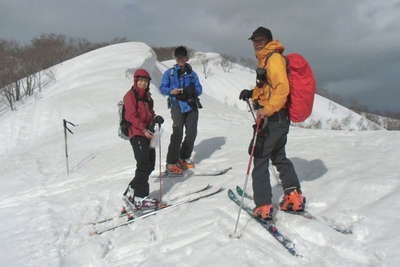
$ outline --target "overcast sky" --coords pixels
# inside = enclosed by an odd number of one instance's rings
[[[400,111],[400,0],[291,0],[274,1],[264,0],[245,1],[227,0],[222,1],[214,0],[190,1],[164,0],[13,0],[0,0],[0,39],[28,41],[42,33],[59,33],[74,37],[84,37],[93,41],[106,41],[116,37],[126,37],[130,40],[146,42],[150,45],[165,46],[183,44],[200,51],[218,52],[236,56],[255,57],[251,44],[247,39],[253,30],[260,25],[270,28],[275,38],[281,41],[289,52],[300,52],[311,62],[317,77],[318,86],[340,95],[353,97],[373,109]]]

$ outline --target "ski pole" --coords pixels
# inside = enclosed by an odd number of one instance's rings
[[[159,148],[159,164],[160,186],[160,203],[162,203],[162,178],[161,161],[161,123],[159,123],[158,126],[159,134],[158,138],[159,138],[158,142]]]
[[[244,186],[243,187],[244,192],[246,191],[247,185],[251,167],[252,162],[256,145],[258,132],[261,124],[262,119],[260,118],[259,117],[256,121],[256,130],[254,131],[253,138],[253,142],[250,155],[247,169]],[[237,219],[236,220],[234,232],[232,236],[236,238],[237,238],[241,237],[237,235],[237,229],[240,217],[244,202],[244,194],[242,194],[241,199],[240,207],[238,213]]]
[[[69,175],[69,161],[68,152],[67,135],[67,131],[73,134],[73,132],[68,128],[67,124],[69,124],[74,127],[77,126],[71,122],[67,121],[68,120],[63,119],[64,136],[65,144],[65,149],[66,163],[67,175]]]
[[[256,122],[256,118],[252,107],[250,103],[249,99],[246,99],[246,103],[248,104],[249,108],[254,120],[254,122]]]

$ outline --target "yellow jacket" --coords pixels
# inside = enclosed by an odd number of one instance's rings
[[[289,93],[289,84],[287,76],[285,59],[281,54],[284,50],[283,45],[279,41],[275,40],[268,43],[263,49],[256,52],[256,56],[258,60],[258,67],[266,70],[268,82],[261,88],[255,87],[252,94],[253,101],[257,101],[262,107],[267,116],[271,116],[276,112],[282,109],[286,104]],[[265,66],[265,60],[268,54],[273,52],[279,52],[273,54],[269,58]]]

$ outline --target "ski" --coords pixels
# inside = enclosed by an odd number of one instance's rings
[[[221,192],[224,190],[221,186],[220,188],[206,194],[192,198],[187,200],[183,200],[172,204],[168,204],[167,206],[151,211],[141,215],[135,217],[135,216],[131,219],[125,222],[106,228],[102,230],[96,230],[92,232],[90,232],[90,235],[100,235],[106,232],[108,232],[116,229],[130,224],[140,219],[143,219],[153,215],[156,215],[158,212],[173,208],[181,205],[194,202],[199,200],[205,198],[212,196]]]
[[[299,212],[289,211],[282,211],[284,212],[293,215],[301,216],[302,217],[311,220],[315,220],[324,223],[331,228],[336,231],[343,234],[351,234],[353,233],[351,229],[338,226],[331,223],[326,220],[322,219],[311,214],[310,212],[306,211]],[[253,197],[249,195],[245,192],[243,190],[240,186],[236,186],[236,191],[241,197],[244,193],[244,197],[248,199],[253,200]]]
[[[152,178],[187,178],[193,176],[218,176],[222,175],[226,173],[230,170],[232,169],[232,167],[228,167],[223,169],[211,171],[196,171],[191,169],[187,170],[186,170],[181,174],[171,174],[165,171],[160,174],[162,175],[152,176]]]
[[[88,225],[96,225],[108,222],[116,219],[125,217],[131,215],[132,217],[132,214],[127,211],[123,207],[123,210],[124,212],[118,215],[108,217],[97,221],[85,223]],[[205,185],[207,186],[202,187],[202,188],[187,192],[183,194],[168,200],[169,201],[175,201],[189,196],[195,194],[205,191],[211,188],[212,186],[209,184]]]
[[[122,212],[118,215],[105,218],[97,221],[91,222],[87,222],[86,225],[95,225],[105,223],[111,221],[115,219],[124,217],[128,215],[126,211],[124,212],[122,214]]]
[[[188,196],[202,192],[212,188],[212,185],[208,184],[207,185],[199,189],[187,192],[181,195],[179,195],[170,199],[168,199],[169,202],[178,200],[179,199],[184,198]]]
[[[199,172],[193,171],[195,172],[191,175],[194,176],[218,176],[222,175],[226,173],[233,168],[231,167],[229,167],[224,169],[213,171],[209,171]]]
[[[295,247],[295,244],[287,237],[282,234],[278,229],[272,220],[263,220],[260,218],[253,215],[253,213],[252,209],[248,206],[244,204],[241,208],[248,213],[248,215],[252,217],[276,239],[288,252],[294,256],[302,256],[296,251]],[[230,189],[228,191],[228,197],[235,203],[240,207],[241,205],[241,201],[235,193]]]

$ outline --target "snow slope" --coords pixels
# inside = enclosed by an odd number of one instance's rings
[[[343,235],[332,230],[324,223],[312,221],[277,212],[277,227],[294,241],[303,258],[295,258],[289,254],[254,221],[242,213],[239,228],[242,238],[238,240],[230,238],[238,211],[236,206],[227,199],[225,191],[213,197],[169,210],[126,227],[100,236],[88,236],[92,228],[87,222],[118,213],[121,204],[121,194],[132,177],[135,163],[129,143],[117,137],[117,103],[131,84],[130,72],[135,68],[144,67],[151,71],[153,79],[152,89],[156,112],[166,118],[162,140],[162,165],[164,163],[171,127],[165,96],[159,94],[157,88],[165,63],[157,62],[151,49],[143,43],[124,43],[96,50],[55,66],[56,81],[45,88],[41,96],[27,103],[16,112],[10,112],[0,117],[0,191],[0,239],[2,246],[0,252],[0,266],[295,266],[396,266],[400,264],[400,257],[396,250],[400,244],[398,227],[399,215],[396,211],[399,204],[400,168],[398,164],[400,141],[399,132],[377,131],[340,131],[291,128],[287,153],[294,163],[307,198],[309,211],[338,225],[352,227],[353,235]],[[194,156],[198,171],[233,166],[232,170],[223,176],[178,178],[165,181],[163,185],[164,201],[209,183],[216,187],[232,188],[243,184],[248,157],[246,153],[252,121],[251,116],[243,109],[235,107],[238,91],[250,83],[251,72],[245,69],[241,72],[235,68],[224,77],[236,77],[238,85],[230,80],[225,82],[215,69],[205,83],[202,101],[205,108],[201,111]],[[68,137],[71,173],[66,177],[63,132],[61,124],[63,118],[79,124]],[[278,202],[282,192],[272,176],[274,201]],[[158,197],[159,180],[150,179],[152,195]],[[217,88],[223,88],[223,94]]]

